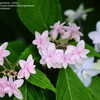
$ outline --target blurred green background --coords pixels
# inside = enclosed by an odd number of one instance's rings
[[[19,39],[23,39],[24,40],[28,43],[31,43],[34,37],[33,35],[23,23],[20,18],[19,18],[17,13],[16,8],[12,8],[9,10],[0,10],[0,43],[6,41],[11,41]],[[93,8],[94,10],[90,13],[88,15],[87,20],[82,22],[84,37],[85,41],[90,42],[91,44],[91,42],[88,38],[88,32],[95,30],[95,26],[97,21],[100,20],[100,5],[99,5],[100,3],[96,0],[60,0],[60,3],[61,7],[63,19],[65,19],[64,15],[64,11],[68,9],[72,9],[76,10],[82,2],[87,10],[87,8]],[[51,76],[55,76],[57,72],[56,70],[52,70],[50,71],[46,70],[45,73],[48,73],[48,76],[54,84],[55,85],[56,78],[55,78]],[[0,2],[14,2],[17,0],[0,0]],[[19,49],[17,46],[16,47]],[[36,24],[35,22],[34,24]],[[13,54],[15,54],[14,52]],[[45,4],[44,5],[45,7]]]
[[[21,21],[19,17],[18,16],[17,11],[16,13],[16,8],[12,8],[9,10],[0,10],[0,42],[6,41],[10,41],[18,39],[24,39],[28,42],[30,43],[32,41],[33,37],[33,35],[31,33],[24,25]],[[100,6],[97,0],[60,0],[61,4],[62,11],[62,15],[64,18],[63,13],[66,9],[75,9],[81,4],[79,3],[83,3],[86,9],[87,8],[94,8],[94,11],[88,14],[87,20],[84,22],[83,23],[83,28],[86,42],[87,41],[88,41],[87,33],[90,31],[95,30],[95,25],[98,20],[100,20]],[[0,2],[4,1],[8,2],[6,1],[12,2],[17,0],[0,0]]]

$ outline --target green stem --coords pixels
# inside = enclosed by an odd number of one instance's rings
[[[80,27],[80,31],[83,32],[83,28],[82,23],[80,18],[78,21],[78,23]]]
[[[7,66],[8,64],[11,69],[13,65],[7,58],[6,58],[5,60],[7,64]]]
[[[2,68],[7,69],[5,65],[2,66],[4,67]]]
[[[95,9],[92,8],[89,8],[85,10],[86,13],[91,12]]]
[[[11,69],[13,68],[14,70],[17,65],[18,67],[18,63],[13,64],[6,58],[5,60],[7,64],[8,64]],[[12,68],[12,66],[13,66],[13,67]]]

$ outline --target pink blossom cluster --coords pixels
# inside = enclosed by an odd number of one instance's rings
[[[25,60],[19,60],[19,64],[21,68],[18,73],[17,77],[16,77],[17,79],[16,80],[12,77],[11,76],[7,76],[0,78],[0,96],[1,98],[5,96],[5,94],[9,94],[8,95],[10,98],[13,94],[16,98],[21,99],[22,99],[22,96],[23,98],[21,91],[17,88],[20,88],[23,84],[24,80],[22,78],[28,79],[29,78],[31,74],[35,74],[36,72],[35,70],[34,59],[33,59],[31,54],[30,54],[25,62]],[[8,43],[7,42],[3,43],[0,47],[0,66],[2,66],[3,68],[4,64],[4,60],[8,58],[6,58],[9,54],[10,56],[10,51],[8,50],[6,50],[8,45]]]
[[[41,56],[40,63],[40,64],[45,65],[47,65],[48,68],[67,68],[68,65],[76,65],[76,66],[81,64],[87,59],[87,55],[89,52],[89,50],[85,49],[85,42],[82,40],[81,39],[82,33],[79,31],[80,27],[79,27],[75,24],[64,25],[66,24],[58,22],[51,26],[51,31],[44,31],[41,35],[39,32],[35,32],[35,39],[32,43],[37,46],[39,52]],[[18,89],[23,85],[24,81],[24,78],[27,79],[29,78],[31,74],[36,74],[36,70],[35,69],[36,65],[34,64],[34,60],[31,54],[30,54],[26,60],[21,59],[18,63],[20,67],[20,69],[17,74],[17,76],[18,77],[14,78],[10,76],[4,76],[0,78],[0,96],[1,98],[5,96],[7,93],[10,98],[13,94],[16,98],[21,99],[23,98],[21,91]],[[10,51],[8,50],[7,49],[8,43],[6,42],[0,46],[0,67],[5,65],[4,64],[5,59],[7,59],[6,57],[10,55]],[[78,43],[75,45],[70,44],[71,39],[72,40],[75,40],[73,41]]]
[[[65,53],[65,57],[64,62],[67,64],[81,64],[86,58],[87,60],[87,55],[89,52],[89,50],[85,49],[85,43],[82,39],[77,45],[78,46],[68,45],[66,50]]]
[[[6,93],[7,95],[8,93],[9,98],[10,97],[13,95],[19,99],[22,99],[23,97],[21,91],[17,88],[20,88],[22,85],[24,81],[23,79],[15,80],[14,80],[10,77],[8,80],[7,77],[2,77],[4,78],[0,78],[0,97],[4,97]]]
[[[84,36],[83,35],[79,30],[80,30],[80,26],[79,28],[76,24],[73,24],[69,23],[69,26],[65,25],[65,23],[60,23],[60,21],[59,21],[52,26],[51,27],[52,30],[51,30],[50,34],[53,40],[57,39],[58,35],[62,36],[61,37],[61,38],[66,39],[74,39],[76,41],[80,41],[80,36]]]
[[[81,32],[78,30],[81,29],[74,24],[70,24],[69,26],[65,26],[64,23],[57,22],[58,23],[54,24],[54,26],[50,27],[54,30],[49,31],[51,32],[45,31],[41,34],[37,32],[35,33],[35,37],[36,37],[34,41],[32,43],[37,46],[38,49],[41,56],[41,58],[40,63],[44,65],[45,64],[47,64],[47,67],[50,68],[66,68],[68,64],[78,64],[82,62],[83,60],[87,58],[87,54],[89,53],[89,50],[85,49],[85,42],[82,40],[80,40]],[[67,43],[66,41],[67,45],[65,45],[66,48],[65,49],[61,48],[56,48],[57,46],[55,43],[56,40],[60,40],[57,37],[59,33],[62,36],[60,38],[63,39],[61,40],[65,39],[69,41],[70,40],[74,39],[79,42],[78,43],[75,47],[75,45],[68,45],[68,41]],[[63,35],[66,38],[62,38]]]

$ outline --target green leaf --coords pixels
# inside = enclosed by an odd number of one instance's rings
[[[21,40],[15,40],[17,41],[9,42],[7,50],[8,49],[9,50],[11,54],[6,58],[8,59],[5,59],[5,64],[7,68],[15,69],[18,61],[19,59],[19,57],[22,52],[26,47],[26,45],[25,41]]]
[[[60,20],[61,18],[60,5],[59,0],[18,0],[18,4],[25,5],[31,5],[31,7],[19,7],[17,10],[19,16],[21,20],[28,29],[32,32],[37,31],[35,30],[39,31],[42,31],[46,29],[48,29],[48,27],[56,21]]]
[[[23,94],[23,99],[21,100],[39,100],[41,97],[41,100],[49,100],[47,98],[41,89],[37,89],[29,84],[28,83],[24,83],[24,84],[21,88],[22,96]],[[14,99],[11,100],[18,100],[15,96]]]
[[[44,89],[48,89],[54,92],[56,92],[54,86],[53,85],[43,72],[39,71],[41,70],[36,70],[37,73],[33,75],[32,74],[28,80],[28,82],[32,84],[33,85],[37,86]]]
[[[31,54],[32,54],[35,61],[39,62],[40,56],[39,58],[38,52],[35,46],[33,45],[31,45],[26,48],[25,49],[21,54],[19,58],[20,59],[25,59]]]
[[[57,92],[56,100],[95,100],[93,99],[92,98],[92,97],[87,88],[85,88],[76,75],[76,74],[69,69],[62,69],[59,74],[58,80],[57,83],[57,88],[56,92]]]
[[[26,47],[26,46],[25,42],[21,40],[16,40],[18,41],[9,42],[8,47],[8,51],[9,49],[11,53],[8,57],[8,60],[14,64],[17,62],[19,57],[22,52]]]
[[[94,100],[100,100],[100,77],[98,76],[96,77],[94,77],[92,82],[90,86],[88,88],[91,93],[93,96],[93,97],[97,98]]]
[[[86,48],[90,50],[90,53],[87,55],[90,56],[100,57],[100,53],[96,52],[94,48],[91,46],[87,44],[86,43]]]

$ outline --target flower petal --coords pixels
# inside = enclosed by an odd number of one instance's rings
[[[7,48],[8,44],[8,42],[3,43],[0,47],[0,49],[5,50]]]
[[[24,81],[23,79],[18,79],[20,80],[15,80],[14,83],[18,89],[20,87],[23,85]]]
[[[26,63],[25,60],[20,60],[19,63],[20,67],[23,68],[24,68]]]
[[[22,100],[23,98],[21,91],[17,89],[14,93],[14,96],[19,99]]]

